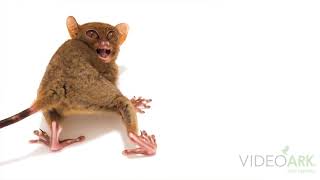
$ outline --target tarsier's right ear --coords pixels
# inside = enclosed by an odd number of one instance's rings
[[[127,36],[129,28],[128,24],[124,23],[121,23],[115,26],[117,30],[118,30],[120,34],[119,41],[120,45],[124,42]]]
[[[78,34],[79,30],[79,26],[76,20],[73,16],[70,16],[68,17],[66,22],[68,31],[72,39],[76,38]]]

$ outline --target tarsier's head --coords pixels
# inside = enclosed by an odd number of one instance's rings
[[[99,59],[106,63],[111,62],[115,60],[118,54],[120,46],[125,40],[129,29],[128,25],[124,23],[121,23],[115,26],[103,23],[88,23],[81,25],[79,25],[74,17],[70,16],[67,19],[67,27],[70,35],[72,39],[78,39],[86,43],[96,52]]]

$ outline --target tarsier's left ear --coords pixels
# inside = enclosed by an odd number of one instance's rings
[[[70,16],[68,17],[66,22],[68,31],[72,39],[76,38],[77,35],[79,31],[79,26],[76,20],[73,16]]]
[[[129,28],[128,24],[124,23],[121,23],[115,26],[118,31],[119,31],[120,35],[119,39],[120,45],[124,42],[127,36]]]

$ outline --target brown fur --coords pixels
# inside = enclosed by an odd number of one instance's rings
[[[69,17],[67,22],[70,35],[73,39],[66,41],[57,51],[53,56],[47,68],[39,87],[36,100],[32,107],[37,110],[42,110],[49,126],[53,120],[58,121],[63,119],[64,115],[72,111],[84,111],[88,112],[97,111],[108,111],[112,110],[120,113],[129,131],[137,133],[137,120],[136,113],[132,104],[129,99],[124,96],[116,86],[116,82],[118,78],[118,68],[115,62],[120,49],[119,49],[127,34],[127,29],[123,29],[123,23],[114,27],[108,24],[100,23],[89,23],[79,26],[73,17]],[[86,32],[90,29],[95,30],[100,36],[99,40],[108,41],[112,47],[111,56],[111,61],[107,63],[102,61],[98,56],[95,49],[97,40],[86,38]],[[115,38],[108,39],[108,33],[111,29]]]

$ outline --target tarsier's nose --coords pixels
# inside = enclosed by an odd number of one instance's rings
[[[108,42],[109,41],[103,40],[99,42],[99,46],[102,47],[106,48],[110,47],[110,43]]]

